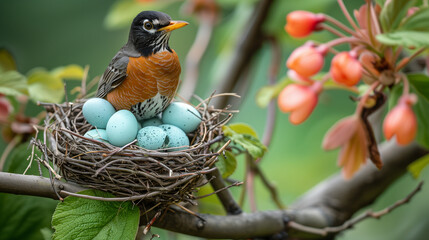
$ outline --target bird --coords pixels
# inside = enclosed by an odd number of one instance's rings
[[[96,97],[105,99],[111,103],[116,110],[126,109],[131,111],[139,121],[155,117],[167,107],[174,97],[179,84],[179,76],[181,72],[181,68],[178,56],[174,50],[169,46],[169,40],[171,31],[181,28],[189,24],[184,21],[175,21],[166,13],[155,11],[141,11],[134,19],[131,24],[127,43],[117,52],[100,78],[97,90]]]

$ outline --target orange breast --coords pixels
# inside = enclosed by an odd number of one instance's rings
[[[155,54],[148,57],[130,58],[127,68],[127,76],[119,86],[107,94],[107,99],[117,110],[122,109],[129,109],[136,104],[152,98],[158,93],[163,96],[167,96],[170,101],[174,96],[178,85],[181,69],[178,57],[173,49],[172,52],[166,51]]]

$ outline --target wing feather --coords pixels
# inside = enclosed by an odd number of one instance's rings
[[[97,92],[96,96],[100,98],[105,98],[108,93],[117,87],[123,82],[127,75],[127,68],[129,60],[129,57],[139,57],[140,55],[130,43],[127,43],[115,56],[111,61],[99,81]]]

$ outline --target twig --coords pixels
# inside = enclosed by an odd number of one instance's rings
[[[179,204],[177,203],[173,204],[175,205],[183,210],[188,213],[198,218],[202,221],[205,222],[205,219],[200,216],[196,213]]]
[[[222,189],[219,189],[211,193],[203,195],[196,197],[194,198],[197,199],[201,199],[212,195],[215,194],[219,193],[219,192],[227,189],[232,187],[239,186],[243,184],[243,182],[234,182],[233,184],[229,185]]]
[[[146,235],[149,231],[151,227],[156,220],[161,214],[161,212],[157,212],[153,218],[148,223],[145,227],[143,231],[143,234]]]
[[[20,134],[17,135],[16,134],[12,140],[11,140],[2,154],[0,160],[0,172],[3,171],[3,168],[7,158],[11,152],[16,146],[18,144],[21,142],[23,136]]]
[[[182,98],[189,101],[193,94],[195,90],[197,84],[199,73],[199,65],[202,58],[207,49],[209,43],[211,38],[214,26],[213,18],[201,17],[201,19],[196,38],[186,58],[186,68],[184,80],[182,83],[179,94]]]
[[[221,82],[217,89],[218,92],[232,92],[246,68],[250,64],[252,59],[258,51],[257,51],[261,45],[263,39],[262,26],[266,19],[271,6],[274,1],[272,0],[260,0],[256,6],[248,21],[247,27],[241,35],[241,38],[238,43],[232,58],[232,62],[224,78],[219,82]],[[229,99],[225,98],[226,99],[215,99],[214,104],[217,108],[220,108],[226,106]]]
[[[278,193],[276,187],[272,184],[271,184],[265,175],[259,167],[255,162],[253,158],[248,154],[246,154],[246,159],[251,169],[254,173],[260,177],[262,182],[269,191],[272,199],[279,209],[284,209],[285,207],[283,203],[281,201],[278,195]]]
[[[27,159],[27,160],[30,159],[29,163],[27,167],[23,173],[23,175],[25,175],[27,171],[28,171],[32,164],[34,159],[35,151],[35,144],[32,144],[32,150],[30,155]],[[31,140],[33,141],[37,141],[37,137],[39,132],[38,127],[37,129],[36,125],[33,125],[33,129],[35,130],[35,134],[34,139]]]
[[[215,191],[216,191],[220,189],[224,189],[226,190],[224,190],[217,193],[217,195],[223,206],[225,210],[228,214],[235,215],[242,213],[242,211],[240,207],[236,202],[233,197],[229,189],[226,189],[226,186],[218,169],[216,169],[216,170],[212,172],[207,174],[207,178],[213,180],[209,182]]]
[[[278,43],[274,37],[268,38],[271,45],[272,54],[270,67],[268,73],[268,77],[269,85],[275,85],[278,73],[281,60],[281,54],[280,47]],[[262,141],[264,145],[269,146],[271,142],[273,135],[275,126],[276,118],[276,104],[273,98],[268,105],[267,113],[266,122],[264,133]],[[247,163],[248,167],[246,174],[246,185],[247,191],[249,198],[249,204],[253,212],[257,210],[256,204],[256,200],[254,190],[254,182],[255,173],[249,163]],[[256,159],[254,164],[258,164],[262,158]],[[244,193],[243,191],[241,200],[243,201]],[[245,191],[245,189],[242,190]]]
[[[391,212],[395,209],[407,203],[421,190],[424,181],[421,181],[414,190],[403,199],[399,200],[393,204],[381,210],[376,212],[368,211],[362,214],[355,218],[351,219],[343,224],[339,226],[334,227],[316,228],[307,226],[291,221],[288,223],[288,227],[297,230],[322,236],[326,236],[329,234],[335,234],[351,228],[358,223],[368,218],[373,218],[378,219],[387,214]]]

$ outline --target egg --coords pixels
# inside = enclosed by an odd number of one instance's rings
[[[169,140],[165,142],[167,143],[165,147],[166,148],[174,148],[176,149],[171,149],[168,151],[176,151],[183,150],[189,148],[189,143],[190,145],[189,139],[184,131],[177,127],[173,125],[167,124],[163,124],[159,126],[159,127],[163,129],[166,133]],[[183,147],[181,148],[176,148],[178,147]]]
[[[154,126],[148,126],[141,129],[140,129],[137,135],[138,145],[143,148],[151,150],[155,150],[159,149],[163,147],[166,141],[167,137],[167,133],[161,128]]]
[[[201,116],[199,112],[195,108],[188,104],[180,102],[173,102],[165,109],[162,115],[162,122],[165,124],[170,124],[178,127],[184,131],[185,133],[189,133],[195,131],[201,123]]]
[[[138,128],[138,123],[136,118],[130,111],[126,110],[120,110],[113,114],[109,120],[106,129],[108,140],[113,145],[121,147],[135,140],[137,134]]]
[[[142,127],[153,126],[158,126],[162,124],[161,118],[160,120],[158,117],[153,117],[155,118],[152,118],[142,121]]]
[[[115,109],[114,108],[107,100],[99,98],[91,98],[85,102],[82,108],[83,115],[87,122],[96,127],[100,129],[105,129],[107,125],[107,123],[111,116],[115,113]]]
[[[98,141],[102,141],[107,142],[108,140],[107,133],[105,129],[92,129],[84,134],[84,137],[90,138]]]

